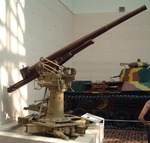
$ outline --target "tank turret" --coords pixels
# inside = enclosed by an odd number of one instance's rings
[[[122,89],[120,90],[125,91],[150,91],[150,71],[149,64],[142,62],[140,61],[142,60],[138,59],[137,62],[129,63],[129,64],[125,64],[121,63],[120,65],[125,66],[124,67],[126,67],[122,69],[120,76],[120,81],[124,82],[123,83]],[[125,65],[129,66],[127,68]]]

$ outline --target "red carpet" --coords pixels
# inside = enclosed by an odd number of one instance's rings
[[[129,130],[125,130],[109,129],[105,129],[104,134],[104,142],[102,143],[147,143],[147,136],[146,131],[139,131]]]

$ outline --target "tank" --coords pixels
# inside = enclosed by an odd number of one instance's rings
[[[150,67],[148,63],[142,62],[138,58],[136,62],[128,63],[120,63],[120,66],[124,66],[123,67],[119,75],[111,77],[109,81],[100,80],[95,82],[89,81],[76,80],[72,82],[72,87],[68,89],[65,93],[65,112],[70,112],[75,115],[81,115],[87,112],[101,117],[105,118],[106,124],[105,123],[106,128],[130,129],[144,129],[144,127],[138,120],[138,116],[146,101],[150,99]],[[146,118],[150,117],[149,113]]]

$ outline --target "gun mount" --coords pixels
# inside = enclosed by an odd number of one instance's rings
[[[36,69],[39,75],[40,75],[37,79],[37,85],[40,87],[45,87],[45,92],[42,100],[36,105],[30,105],[29,107],[25,107],[24,109],[38,111],[39,113],[35,115],[35,114],[25,117],[19,117],[18,119],[18,123],[22,124],[26,124],[26,132],[29,133],[47,133],[67,140],[69,139],[67,135],[72,136],[76,136],[76,134],[84,134],[87,127],[85,123],[86,123],[86,121],[77,116],[70,115],[64,114],[64,93],[70,85],[73,80],[75,79],[76,71],[76,69],[63,67],[47,59],[43,58],[41,58],[39,63],[37,64]],[[47,90],[48,88],[50,91],[50,95],[46,98]],[[54,65],[58,68],[56,69],[55,69],[51,66],[48,64]]]
[[[67,135],[71,136],[75,136],[77,134],[84,134],[87,127],[86,125],[86,121],[77,116],[69,115],[64,115],[64,93],[71,84],[71,83],[75,78],[76,71],[72,68],[67,68],[62,65],[76,54],[90,45],[94,43],[93,40],[94,39],[107,31],[112,28],[134,16],[143,11],[146,10],[146,6],[144,5],[133,11],[110,23],[102,27],[87,35],[76,41],[57,51],[51,55],[45,58],[41,58],[39,62],[30,67],[25,67],[19,71],[24,79],[15,84],[10,86],[7,90],[8,92],[12,92],[23,86],[31,81],[36,79],[37,83],[40,88],[45,86],[45,91],[44,96],[40,103],[36,105],[30,105],[24,109],[29,110],[39,111],[39,114],[35,114],[24,117],[19,117],[18,122],[26,125],[26,133],[47,133],[52,134],[60,138],[69,139]],[[46,98],[47,89],[51,90],[50,91],[50,95]]]

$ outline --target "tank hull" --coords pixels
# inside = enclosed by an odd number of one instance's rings
[[[71,110],[75,115],[85,114],[83,113],[88,112],[96,115],[105,118],[106,123],[106,127],[117,128],[136,128],[143,129],[144,127],[138,120],[138,116],[144,105],[146,101],[150,99],[150,65],[147,63],[141,62],[141,60],[137,58],[137,62],[127,63],[120,63],[120,65],[124,67],[119,75],[110,77],[114,79],[110,81],[99,81],[94,83],[91,81],[74,81],[71,88],[75,91],[68,89],[65,94],[65,110],[67,111]],[[148,121],[150,117],[148,113],[146,117]],[[113,80],[118,76],[119,80]]]
[[[119,92],[113,91],[105,93],[95,92],[90,92],[85,88],[89,88],[90,83],[88,83],[84,81],[86,86],[87,87],[83,86],[83,84],[81,88],[81,84],[77,86],[78,90],[77,92],[67,91],[65,93],[65,112],[71,112],[72,114],[80,116],[87,112],[104,118],[106,122],[105,127],[107,128],[128,129],[136,129],[143,130],[144,126],[139,122],[138,117],[138,116],[146,101],[150,99],[150,91],[123,91]],[[148,114],[146,118],[150,119],[150,115]]]

